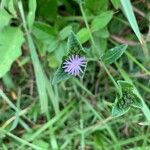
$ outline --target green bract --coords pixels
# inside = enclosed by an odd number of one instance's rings
[[[141,100],[140,99],[136,92],[136,91],[133,85],[130,83],[126,81],[123,81],[119,80],[118,83],[120,90],[120,95],[117,95],[115,103],[112,110],[112,115],[115,117],[120,116],[126,113],[131,107],[131,106],[141,108],[142,106]]]
[[[68,39],[68,52],[67,56],[63,56],[65,57],[63,58],[61,66],[58,68],[54,75],[52,82],[53,85],[59,83],[60,81],[69,79],[71,76],[72,75],[70,75],[65,72],[64,73],[64,69],[62,69],[64,60],[68,58],[69,56],[73,55],[77,55],[84,56],[85,54],[85,52],[81,44],[73,32],[71,32]]]

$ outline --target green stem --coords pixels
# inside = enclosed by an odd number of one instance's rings
[[[118,86],[118,85],[113,77],[110,72],[107,68],[105,64],[101,61],[101,63],[100,63],[103,67],[107,73],[114,85],[119,93],[120,94],[121,94],[120,89]]]
[[[125,54],[134,62],[148,75],[150,75],[150,71],[149,71],[140,63],[128,52],[126,50]]]
[[[120,91],[118,85],[113,77],[109,71],[106,66],[102,61],[100,62],[98,57],[96,56],[100,56],[96,54],[98,54],[98,52],[97,47],[94,40],[92,33],[90,29],[90,27],[88,23],[87,18],[84,11],[82,4],[81,2],[80,4],[79,4],[82,15],[87,29],[89,33],[92,45],[94,46],[95,54],[97,59],[99,64],[102,66],[103,66],[103,67],[110,78],[115,86],[118,92],[120,93]]]
[[[94,47],[95,46],[96,47],[93,36],[92,35],[90,28],[88,23],[87,18],[84,11],[82,4],[81,3],[79,4],[82,15],[87,29],[89,33],[91,41]]]

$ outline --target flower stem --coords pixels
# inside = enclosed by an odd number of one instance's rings
[[[79,4],[82,15],[87,29],[88,30],[91,41],[91,43],[94,44],[92,45],[96,47],[95,44],[94,39],[91,32],[87,19],[87,18],[84,11],[82,4],[81,3]]]

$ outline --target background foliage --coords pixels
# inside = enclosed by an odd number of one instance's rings
[[[28,149],[43,150],[120,150],[143,150],[150,149],[150,130],[149,126],[150,118],[150,49],[150,39],[150,2],[146,0],[47,0],[0,0],[0,77],[1,79],[0,84],[0,149],[5,150],[24,150]],[[60,67],[62,62],[71,51],[71,49],[78,49],[86,55],[88,63],[83,77],[76,78],[65,74]]]

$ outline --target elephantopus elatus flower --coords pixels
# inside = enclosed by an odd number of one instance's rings
[[[80,76],[81,73],[83,73],[83,71],[86,66],[86,64],[87,62],[85,57],[77,55],[71,55],[68,59],[64,61],[63,65],[62,69],[63,68],[65,72],[71,75],[78,76]]]

